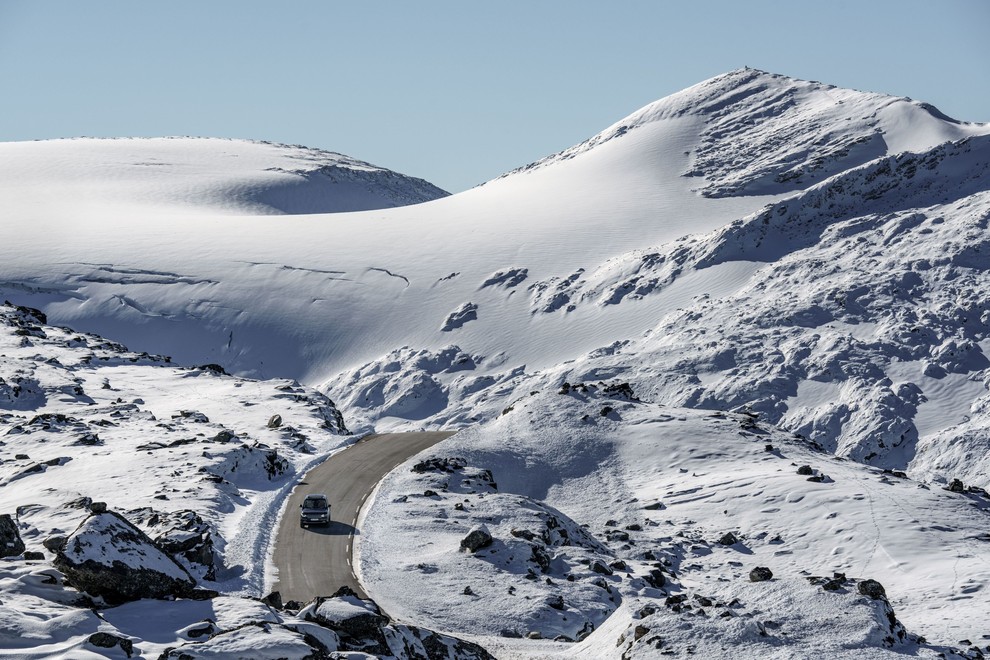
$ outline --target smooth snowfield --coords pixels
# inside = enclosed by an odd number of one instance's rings
[[[3,204],[17,204],[32,217],[70,215],[78,220],[97,223],[107,215],[130,215],[135,226],[148,222],[148,217],[177,212],[203,215],[328,213],[395,207],[447,196],[445,192],[420,179],[409,177],[330,151],[257,141],[175,137],[171,138],[98,139],[82,138],[0,144],[0,176],[5,183],[0,195]]]

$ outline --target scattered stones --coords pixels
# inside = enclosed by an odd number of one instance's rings
[[[750,572],[749,577],[750,581],[757,582],[770,581],[773,577],[773,573],[768,567],[756,567]]]

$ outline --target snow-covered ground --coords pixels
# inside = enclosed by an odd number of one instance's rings
[[[0,512],[12,513],[30,552],[85,518],[86,497],[105,502],[154,537],[170,525],[174,544],[208,530],[218,564],[186,567],[208,588],[243,596],[263,595],[268,530],[295,475],[348,442],[342,430],[462,429],[457,435],[387,477],[361,524],[360,567],[366,586],[391,616],[471,638],[501,656],[649,657],[660,653],[787,657],[934,654],[990,643],[986,488],[990,487],[990,309],[986,297],[990,260],[990,125],[958,123],[923,103],[740,69],[657,101],[572,148],[455,196],[338,154],[281,145],[205,139],[70,140],[0,145],[5,217],[0,297],[41,309],[62,331],[24,317],[44,335],[9,333],[0,363],[0,428],[8,453],[0,467]],[[39,639],[56,639],[55,627],[90,630],[92,621],[59,604],[39,626]],[[34,584],[18,563],[0,597],[8,611],[34,607],[23,584]],[[174,363],[124,350],[85,332],[98,333],[138,351],[172,356]],[[493,539],[474,552],[459,547],[475,526],[474,541]],[[749,582],[755,567],[770,568],[772,581]],[[212,362],[236,376],[190,367]]]

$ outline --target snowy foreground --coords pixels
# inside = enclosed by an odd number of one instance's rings
[[[719,76],[649,105],[581,144],[458,195],[335,153],[221,139],[71,140],[0,145],[5,225],[0,295],[15,304],[0,308],[0,443],[0,534],[16,535],[0,565],[0,649],[25,657],[331,657],[331,653],[463,658],[622,657],[979,657],[990,648],[990,300],[990,126],[953,121],[926,104],[743,69]],[[386,476],[359,520],[355,568],[376,605],[345,593],[305,604],[270,598],[272,531],[286,495],[303,472],[367,431],[441,429],[460,431]]]

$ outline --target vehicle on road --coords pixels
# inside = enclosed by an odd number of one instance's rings
[[[312,525],[320,525],[327,526],[330,522],[331,509],[329,500],[326,494],[318,493],[307,494],[300,506],[300,526],[305,527]]]

